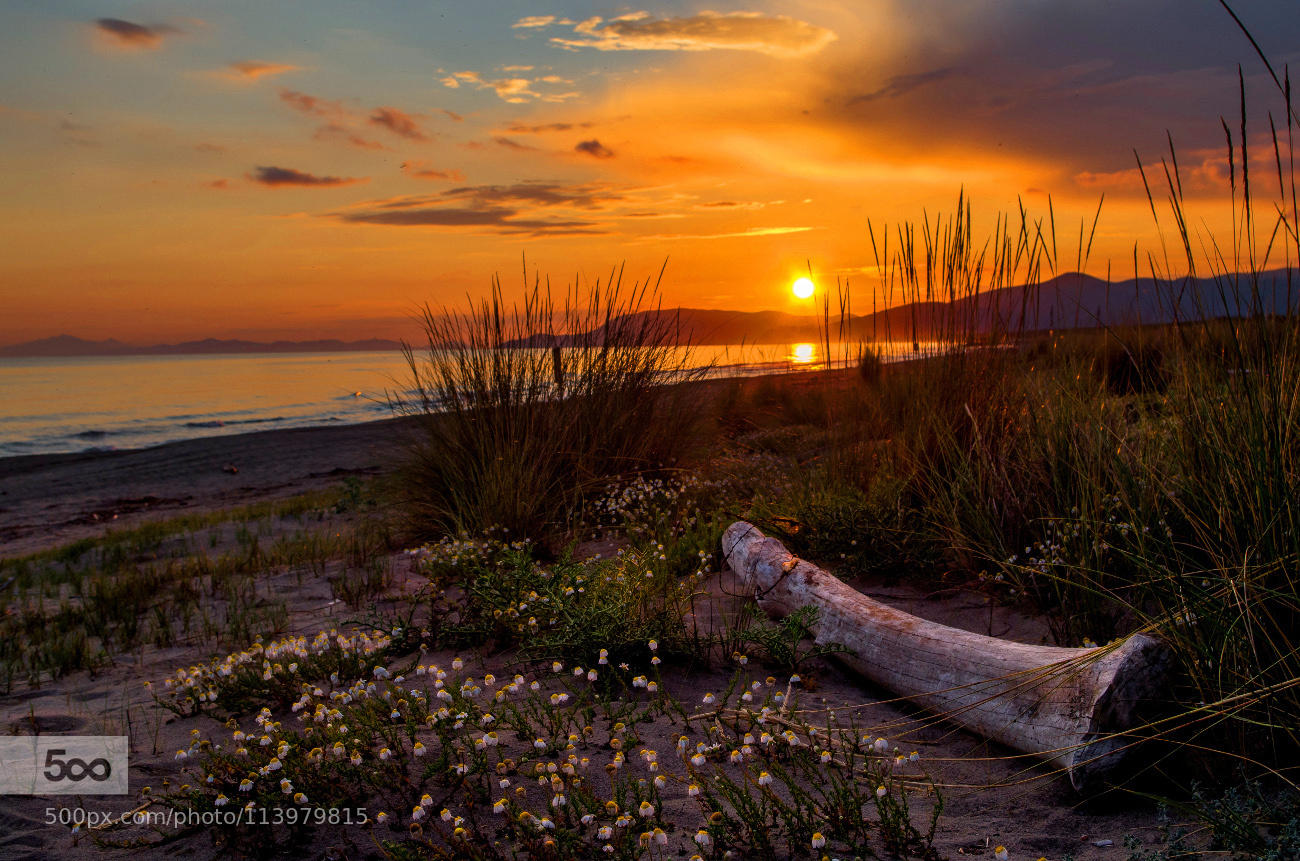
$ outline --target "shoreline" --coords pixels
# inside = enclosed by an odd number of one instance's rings
[[[348,477],[374,477],[393,465],[405,431],[414,426],[420,417],[393,417],[363,422],[260,430],[193,438],[136,449],[0,456],[0,558],[19,557],[116,530],[178,515],[215,512],[258,502],[286,498],[335,486]],[[746,377],[715,378],[675,384],[697,387],[701,408],[711,402],[714,391],[729,385],[752,385],[764,381],[802,386],[846,383],[858,375],[855,368],[813,372],[800,370]],[[919,360],[887,364],[896,373]]]
[[[38,455],[65,455],[125,451],[211,436],[240,434],[262,429],[283,429],[369,422],[391,417],[391,399],[410,395],[400,356],[373,353],[309,354],[305,360],[280,356],[270,371],[244,361],[248,357],[197,357],[221,360],[213,364],[194,364],[191,357],[149,357],[150,367],[136,368],[129,356],[94,359],[84,372],[15,373],[13,368],[0,367],[0,386],[13,385],[11,402],[0,417],[0,459]],[[794,353],[794,345],[753,345],[728,354],[702,347],[684,361],[709,379],[740,378],[820,371],[824,366],[824,347],[809,343],[807,355]],[[849,355],[838,344],[830,349],[832,363],[837,366]],[[891,363],[913,358],[901,352],[886,359]],[[140,373],[117,368],[119,358]],[[51,391],[64,391],[63,397],[50,400]]]

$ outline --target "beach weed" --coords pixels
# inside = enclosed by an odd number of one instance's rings
[[[425,344],[405,347],[409,377],[389,400],[396,413],[415,416],[420,424],[396,473],[396,489],[408,539],[430,541],[449,533],[477,534],[494,525],[540,540],[567,531],[566,524],[585,498],[613,478],[676,465],[698,416],[679,383],[701,377],[674,317],[657,313],[657,280],[624,285],[621,270],[581,292],[576,285],[560,300],[536,277],[520,305],[508,306],[495,278],[490,298],[463,311],[424,309]]]
[[[822,713],[799,710],[797,677],[780,687],[737,673],[722,696],[706,696],[703,710],[676,699],[659,678],[657,644],[644,644],[625,671],[587,655],[592,670],[570,673],[568,666],[536,665],[535,671],[500,678],[462,659],[392,668],[383,638],[369,640],[372,652],[336,631],[308,639],[295,638],[248,649],[204,667],[182,671],[161,697],[186,714],[196,699],[218,706],[237,689],[240,710],[253,719],[231,720],[217,732],[194,729],[189,746],[176,752],[183,777],[161,791],[143,790],[147,806],[212,814],[244,808],[242,825],[231,819],[203,829],[225,850],[262,856],[365,827],[386,856],[395,858],[520,857],[662,858],[686,852],[804,857],[814,849],[861,852],[874,846],[904,857],[934,858],[931,836],[911,825],[910,799],[929,796],[934,817],[942,806],[915,754],[903,755],[885,741]],[[139,835],[102,835],[104,845],[141,845],[174,837],[158,829],[140,829]],[[322,655],[347,653],[364,672],[348,677],[314,662]],[[659,723],[679,738],[673,750],[647,749],[643,732]],[[365,822],[328,817],[337,809],[364,810]],[[256,710],[259,679],[265,705]]]

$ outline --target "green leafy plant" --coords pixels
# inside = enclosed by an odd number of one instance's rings
[[[847,647],[837,643],[820,644],[815,642],[814,633],[819,617],[818,608],[811,606],[804,606],[775,623],[769,622],[752,602],[743,606],[736,624],[736,633],[727,640],[737,653],[754,656],[766,663],[786,673],[798,673],[808,662],[836,654],[849,653]]]

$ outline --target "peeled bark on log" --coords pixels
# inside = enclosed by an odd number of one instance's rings
[[[873,682],[966,728],[1062,768],[1078,791],[1096,784],[1113,771],[1138,740],[1124,733],[1139,723],[1138,706],[1166,689],[1171,663],[1167,647],[1142,633],[1102,648],[1064,648],[1011,642],[929,622],[868,598],[830,574],[791,555],[777,539],[767,538],[751,524],[741,521],[727,528],[722,540],[723,556],[767,613],[780,618],[811,604],[820,611],[814,635],[818,644],[839,643],[852,651],[835,657]]]

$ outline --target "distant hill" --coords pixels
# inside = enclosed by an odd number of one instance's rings
[[[1253,286],[1242,279],[1184,279],[1168,282],[1138,278],[1115,283],[1072,272],[1037,284],[1009,287],[946,301],[909,302],[870,314],[848,316],[843,321],[834,309],[829,319],[831,340],[935,340],[965,334],[1020,333],[1061,329],[1167,324],[1172,322],[1249,315],[1255,312],[1281,314],[1300,307],[1300,272],[1293,272],[1290,284],[1285,269],[1263,273]],[[613,322],[610,327],[635,332],[639,326],[663,327],[676,343],[705,345],[814,342],[823,338],[824,321],[817,316],[765,311],[752,312],[685,309],[642,312]],[[525,343],[530,346],[562,345],[574,340],[563,336],[534,336]],[[589,334],[601,339],[601,329]]]
[[[1159,283],[1147,278],[1110,282],[1077,273],[1064,274],[1041,283],[1003,288],[967,297],[910,302],[869,314],[853,315],[842,321],[834,309],[830,321],[832,340],[936,340],[959,333],[1027,332],[1061,329],[1169,323],[1181,320],[1282,313],[1300,307],[1300,272],[1292,272],[1292,284],[1285,269],[1262,273],[1253,286],[1243,277],[1185,279]],[[681,308],[641,312],[610,324],[634,332],[638,327],[663,328],[672,343],[706,345],[795,343],[821,341],[824,323],[820,315],[799,315],[774,311],[741,311]],[[2,357],[282,353],[289,352],[375,351],[400,350],[400,342],[383,338],[349,342],[331,340],[262,342],[208,339],[144,347],[128,345],[116,340],[92,341],[64,335],[0,348]],[[572,343],[572,337],[537,335],[511,343],[518,346],[542,347]],[[601,329],[588,334],[600,339]]]
[[[400,342],[386,339],[371,339],[345,342],[335,339],[261,342],[233,339],[204,339],[172,344],[145,346],[129,345],[115,339],[92,341],[68,335],[58,336],[37,340],[0,348],[0,357],[59,357],[137,355],[228,354],[370,351],[399,350]]]

